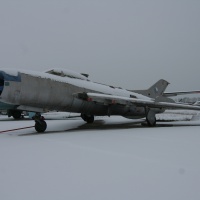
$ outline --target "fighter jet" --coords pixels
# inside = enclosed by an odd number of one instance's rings
[[[132,119],[146,118],[147,124],[152,127],[156,125],[156,114],[164,112],[167,109],[177,109],[200,110],[200,107],[196,105],[188,105],[176,102],[167,96],[170,96],[176,93],[165,94],[164,92],[169,83],[162,79],[157,82],[147,90],[129,90],[94,82],[89,79],[87,74],[83,74],[64,69],[53,69],[45,72],[22,70],[0,70],[0,102],[14,106],[15,110],[24,111],[30,111],[36,113],[33,118],[35,121],[35,128],[37,132],[45,132],[47,125],[44,119],[40,114],[49,111],[62,111],[79,113],[83,120],[89,123],[93,123],[95,116],[106,116],[118,115]]]

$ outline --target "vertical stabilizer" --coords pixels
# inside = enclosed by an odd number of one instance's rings
[[[165,81],[167,80],[161,79],[158,81],[148,89],[146,90],[134,90],[132,91],[146,96],[147,96],[151,98],[155,98],[163,95],[164,92],[169,84],[169,82]]]

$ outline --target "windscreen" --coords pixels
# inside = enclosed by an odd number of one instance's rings
[[[0,94],[1,96],[4,86],[4,78],[2,74],[0,72]]]

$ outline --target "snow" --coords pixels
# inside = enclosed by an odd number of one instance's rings
[[[163,113],[159,114],[156,115],[156,119],[159,121],[191,121],[200,120],[200,111],[184,110],[167,110]]]
[[[56,68],[48,70],[47,69],[46,73],[53,74],[59,74],[59,75],[64,77],[65,76],[73,77],[76,78],[84,80],[88,80],[88,78],[79,73],[73,71],[68,69]]]
[[[128,91],[128,90],[111,86],[109,86],[102,84],[97,83],[87,80],[83,80],[74,78],[64,77],[59,76],[43,72],[28,70],[18,70],[19,73],[21,73],[35,77],[39,77],[41,78],[48,79],[64,83],[68,83],[78,87],[85,88],[89,90],[98,92],[106,94],[110,94],[119,96],[130,97],[130,95],[136,96],[138,98],[147,100],[147,99],[151,100],[151,99],[143,95]],[[16,72],[16,70],[14,69],[12,70],[4,70],[5,73],[10,74],[15,74]]]
[[[91,200],[113,199],[118,200],[125,199],[150,200],[148,199],[161,200],[177,199],[186,200],[191,199],[195,200],[200,199],[200,162],[199,158],[200,148],[200,137],[199,130],[200,121],[174,122],[163,122],[157,127],[153,128],[143,127],[134,121],[120,117],[102,118],[98,117],[94,124],[87,125],[80,118],[60,120],[47,120],[48,127],[46,133],[42,134],[37,134],[33,128],[4,133],[0,133],[0,199],[7,200],[41,200],[45,199],[52,200],[80,199]],[[2,115],[0,119],[0,131],[34,125],[33,121],[26,119],[19,121],[15,121]]]

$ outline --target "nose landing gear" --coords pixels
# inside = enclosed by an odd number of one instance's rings
[[[35,130],[40,133],[45,131],[47,127],[47,125],[45,121],[44,117],[39,114],[36,114],[33,118],[35,121]]]

